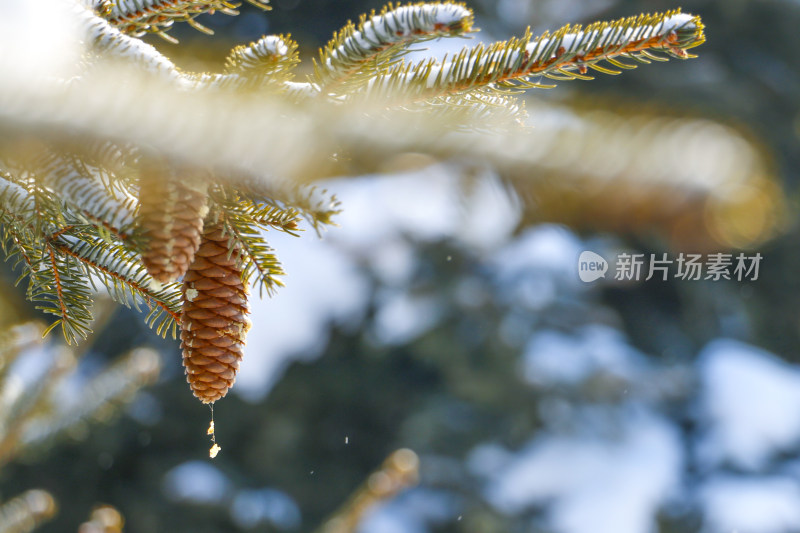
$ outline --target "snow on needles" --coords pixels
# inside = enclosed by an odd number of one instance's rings
[[[257,68],[261,65],[275,60],[288,54],[289,48],[286,43],[281,37],[273,35],[265,36],[245,47],[239,47],[235,48],[232,56],[232,62],[236,68],[244,70]]]
[[[574,533],[640,533],[654,530],[656,510],[678,489],[683,461],[679,436],[674,426],[654,414],[636,409],[624,424],[617,438],[595,440],[577,437],[548,436],[535,438],[526,449],[489,474],[486,498],[502,512],[516,514],[531,506],[550,502],[549,521],[554,531]]]
[[[86,36],[87,41],[113,57],[130,61],[142,67],[144,70],[172,80],[179,80],[180,76],[174,64],[150,45],[145,43],[139,39],[124,34],[100,17],[96,16],[85,7],[75,4],[75,13]]]
[[[664,17],[658,24],[643,26],[638,26],[633,25],[621,31],[619,27],[609,26],[592,30],[588,32],[568,33],[562,36],[558,45],[551,46],[551,39],[547,38],[534,40],[526,46],[526,50],[531,56],[531,61],[539,61],[545,58],[540,57],[545,51],[550,50],[550,57],[555,57],[558,53],[557,47],[563,47],[567,52],[581,54],[588,52],[591,47],[604,46],[621,46],[633,41],[646,40],[658,36],[665,36],[674,31],[683,30],[693,30],[697,28],[694,15],[683,13],[677,13]]]
[[[700,492],[700,499],[704,509],[704,533],[728,532],[745,533],[786,533],[800,530],[800,487],[794,478],[787,476],[771,476],[750,478],[731,475],[718,475],[704,485]]]
[[[384,15],[378,15],[373,17],[363,25],[362,31],[355,33],[350,37],[366,48],[371,48],[372,43],[378,41],[387,34],[393,34],[398,37],[405,37],[419,32],[430,33],[440,30],[444,27],[449,27],[471,16],[470,10],[461,5],[450,3],[438,4],[414,5],[400,7]]]
[[[472,17],[472,12],[462,5],[450,3],[414,5],[400,7],[389,12],[374,16],[367,21],[356,31],[346,38],[342,44],[331,51],[326,65],[331,67],[332,61],[348,55],[350,51],[360,49],[364,54],[386,45],[405,41],[422,36],[436,35],[449,32],[456,26]]]
[[[701,459],[711,466],[727,462],[748,470],[760,469],[776,454],[800,443],[800,368],[782,361],[772,354],[733,340],[721,339],[710,343],[700,355],[699,372],[703,391],[700,402],[701,427],[709,427],[698,448]]]

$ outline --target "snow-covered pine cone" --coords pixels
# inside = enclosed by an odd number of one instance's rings
[[[189,383],[195,396],[204,403],[212,403],[225,396],[228,390],[233,384],[242,356],[246,333],[250,326],[248,318],[247,290],[242,280],[242,272],[238,250],[229,251],[227,238],[223,233],[221,225],[207,219],[200,247],[184,278],[183,287],[183,305],[181,317],[181,344],[183,352],[183,362]]]
[[[174,172],[163,166],[157,168],[152,164],[142,172],[140,179],[139,208],[139,225],[145,248],[141,258],[147,270],[156,281],[166,283],[174,281],[184,275],[194,258],[195,253],[199,246],[203,225],[203,220],[208,210],[207,205],[206,184],[190,175],[188,170],[181,170]]]

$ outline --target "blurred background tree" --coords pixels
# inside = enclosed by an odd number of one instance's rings
[[[27,517],[59,513],[37,531],[75,531],[99,502],[115,507],[125,519],[125,531],[311,531],[352,511],[349,499],[395,449],[410,448],[419,456],[419,484],[372,505],[357,527],[364,532],[491,531],[614,532],[790,532],[800,530],[798,310],[795,179],[800,131],[800,66],[795,55],[800,4],[789,1],[698,1],[684,7],[703,18],[708,39],[693,62],[674,62],[527,95],[532,124],[552,141],[536,158],[540,180],[503,168],[508,189],[493,170],[477,165],[469,175],[444,163],[396,176],[339,179],[326,185],[342,199],[340,225],[319,242],[270,241],[286,249],[287,289],[254,309],[254,329],[236,392],[217,406],[217,430],[225,451],[212,463],[205,458],[207,414],[187,392],[175,345],[157,340],[129,310],[109,308],[107,322],[86,345],[79,364],[60,347],[38,343],[29,330],[17,330],[7,352],[19,353],[12,377],[22,385],[3,385],[4,402],[28,413],[55,401],[73,416],[68,427],[14,427],[14,410],[3,409],[2,436],[29,434],[20,449],[1,448],[0,500],[23,494],[0,509],[0,531],[16,531],[11,512]],[[271,33],[292,32],[306,58],[349,18],[381,3],[277,0],[268,14],[244,7],[241,17],[204,16],[199,20],[218,34],[214,40],[176,26],[180,47],[148,39],[184,66],[220,64],[230,46]],[[610,259],[621,251],[649,254],[746,250],[764,256],[758,281],[579,282],[576,255],[589,248]],[[506,0],[475,2],[477,25],[493,39],[536,29],[674,8],[667,2]],[[37,318],[5,274],[4,324]],[[114,417],[106,407],[153,378],[160,365],[160,377]],[[56,398],[36,396],[34,383],[61,382]],[[618,139],[615,153],[594,143],[597,138]],[[59,358],[65,363],[42,365],[40,357]]]

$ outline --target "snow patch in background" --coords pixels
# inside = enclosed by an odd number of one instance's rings
[[[727,461],[743,469],[755,470],[763,467],[775,454],[796,446],[800,440],[800,367],[786,363],[768,352],[733,340],[721,339],[708,344],[699,356],[698,370],[702,391],[699,404],[700,427],[709,429],[698,444],[698,454],[701,465],[714,466]]]
[[[577,260],[585,245],[570,231],[562,226],[550,224],[543,224],[529,228],[498,252],[491,262],[499,278],[515,278],[523,274],[533,271],[546,271],[573,278],[577,285]]]
[[[457,499],[453,495],[443,491],[424,488],[415,488],[403,492],[393,499],[376,505],[369,510],[359,524],[357,533],[421,533],[430,531],[429,526],[440,524],[452,519],[457,515],[459,507]]]
[[[534,505],[549,504],[548,518],[554,531],[562,533],[642,533],[653,531],[655,515],[660,506],[676,492],[680,482],[683,460],[680,438],[674,426],[651,412],[637,410],[625,419],[617,439],[589,439],[585,435],[572,437],[550,435],[537,438],[504,467],[490,475],[486,493],[487,500],[504,513],[517,514]]]
[[[411,281],[417,262],[416,253],[413,247],[408,242],[395,238],[378,244],[374,247],[372,255],[366,259],[370,267],[380,282],[391,287],[405,288]]]
[[[168,471],[164,476],[163,489],[168,498],[175,501],[203,504],[223,503],[231,489],[231,482],[219,469],[203,461],[188,461],[177,466]]]
[[[427,242],[450,238],[458,239],[471,247],[486,248],[501,244],[507,240],[519,220],[519,207],[494,175],[488,174],[476,178],[467,185],[448,165],[433,165],[418,172],[391,176],[355,178],[328,183],[327,188],[335,193],[341,201],[343,212],[335,218],[340,227],[328,232],[325,238],[361,251],[406,234]]]
[[[403,234],[410,234],[424,241],[433,241],[446,238],[455,234],[462,219],[458,199],[461,194],[460,182],[447,167],[433,166],[417,173],[383,177],[370,177],[341,180],[328,184],[327,188],[335,193],[341,202],[342,211],[335,219],[339,227],[328,232],[324,238],[364,251],[370,247]]]
[[[525,378],[531,383],[541,385],[578,385],[593,375],[600,372],[613,374],[627,380],[635,380],[639,369],[646,361],[637,351],[628,345],[622,333],[607,326],[591,325],[581,328],[577,335],[568,335],[554,330],[543,330],[536,332],[530,339],[523,353],[523,370]]]
[[[777,476],[748,478],[729,475],[720,475],[707,482],[700,491],[699,499],[704,510],[705,533],[731,532],[742,533],[792,533],[800,530],[800,488],[795,478]]]
[[[437,324],[442,313],[442,308],[437,298],[422,296],[413,296],[405,292],[393,291],[388,294],[384,294],[376,314],[373,332],[379,342],[390,345],[397,345],[409,342]]]
[[[286,286],[278,289],[273,297],[251,298],[251,315],[252,327],[249,332],[243,360],[234,391],[249,400],[256,401],[264,397],[292,359],[313,359],[326,345],[331,324],[359,320],[367,299],[367,288],[353,261],[342,252],[311,235],[305,235],[300,239],[276,232],[267,235],[268,242],[275,249],[287,275],[284,280]]]
[[[263,398],[293,360],[316,358],[327,344],[330,325],[360,322],[367,302],[368,288],[356,262],[360,255],[378,269],[378,276],[398,285],[411,278],[416,262],[412,250],[403,241],[404,235],[428,242],[451,238],[474,248],[488,250],[506,241],[520,218],[518,208],[494,176],[477,177],[468,189],[446,165],[435,165],[418,172],[394,176],[353,178],[329,183],[326,187],[340,199],[343,211],[335,220],[341,227],[329,229],[321,240],[308,232],[299,239],[277,232],[267,233],[266,239],[275,250],[287,274],[284,279],[286,287],[279,289],[273,297],[251,298],[251,328],[234,392],[253,402]],[[376,333],[379,340],[391,343],[404,342],[425,331],[438,317],[438,306],[432,302],[399,297],[391,300],[380,313]]]

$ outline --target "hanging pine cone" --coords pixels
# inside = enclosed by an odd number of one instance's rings
[[[194,258],[195,252],[199,248],[204,216],[207,214],[206,183],[198,181],[185,168],[174,173],[163,160],[158,167],[152,163],[143,169],[140,177],[139,212],[139,225],[145,248],[142,256],[142,260],[147,270],[156,281],[163,283],[172,282],[183,276]]]
[[[242,281],[242,271],[238,250],[229,251],[228,239],[223,233],[221,225],[207,220],[201,244],[184,278],[183,287],[183,305],[181,319],[181,336],[183,355],[183,362],[189,383],[195,396],[204,403],[212,403],[225,396],[229,388],[233,385],[242,355],[246,333],[250,326],[247,316],[247,290]]]

